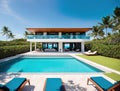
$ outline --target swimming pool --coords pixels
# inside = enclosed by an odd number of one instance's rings
[[[65,57],[59,56],[55,57],[51,56],[46,57],[42,56],[44,57],[37,57],[23,56],[25,57],[20,57],[15,59],[0,63],[0,72],[41,72],[41,73],[45,72],[49,73],[54,72],[73,72],[71,73],[76,72],[102,72],[102,71],[96,68],[85,63],[70,56],[67,57],[63,56]]]

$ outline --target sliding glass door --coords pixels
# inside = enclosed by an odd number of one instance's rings
[[[56,49],[54,50],[58,51],[58,43],[42,43],[42,46],[43,50],[48,49]]]

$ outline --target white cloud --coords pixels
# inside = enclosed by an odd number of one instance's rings
[[[9,15],[15,18],[24,24],[27,24],[27,22],[13,11],[10,7],[9,4],[10,0],[0,0],[0,13]]]

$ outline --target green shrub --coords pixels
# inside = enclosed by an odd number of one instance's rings
[[[25,39],[14,39],[16,40],[8,41],[0,41],[0,46],[8,46],[21,45],[29,45],[29,41],[28,43]]]
[[[28,52],[29,50],[29,45],[19,45],[15,46],[6,46],[0,47],[0,59],[7,57],[13,56],[18,54]]]
[[[92,47],[92,43],[90,42],[86,42],[85,45],[85,51],[87,51],[91,49]]]
[[[120,44],[112,45],[104,43],[106,42],[99,40],[94,41],[88,42],[84,45],[88,47],[84,47],[88,49],[85,50],[88,50],[97,51],[99,55],[108,56],[106,57],[120,58]]]

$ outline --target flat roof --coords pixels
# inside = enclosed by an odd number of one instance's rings
[[[86,32],[90,30],[92,30],[92,28],[26,28],[27,30],[33,33],[38,32]]]

